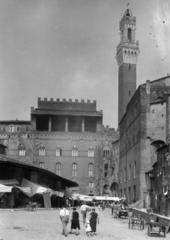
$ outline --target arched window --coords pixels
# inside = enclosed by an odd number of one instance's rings
[[[45,163],[41,161],[40,163],[39,161],[39,167],[41,168],[45,168],[44,164]]]
[[[93,177],[94,173],[93,175],[93,163],[89,163],[88,166],[88,175],[89,177]]]
[[[94,182],[89,182],[89,188],[92,189],[94,188]]]
[[[72,149],[72,157],[78,157],[78,149],[75,145]]]
[[[18,146],[18,155],[21,156],[25,156],[26,155],[26,151],[24,146],[21,144]]]
[[[133,201],[136,202],[136,185],[134,185],[133,189],[134,193],[134,197]]]
[[[76,177],[77,175],[77,165],[78,164],[74,163],[72,165],[72,177]]]
[[[108,163],[105,163],[104,166],[104,177],[107,177],[108,175],[108,169],[109,171],[108,167],[109,167]]]
[[[9,132],[11,133],[16,132],[16,126],[14,125],[9,125],[8,129],[8,133]]]
[[[131,42],[132,40],[132,29],[130,28],[128,28],[128,41]]]
[[[134,167],[133,176],[135,180],[136,177],[136,160],[134,163]]]
[[[45,148],[42,144],[39,148],[38,152],[39,156],[45,156],[46,154]]]
[[[94,150],[91,146],[88,150],[88,157],[94,157]]]
[[[56,150],[56,157],[61,157],[62,155],[62,149],[59,147],[57,147]]]
[[[57,162],[56,165],[56,174],[60,176],[61,176],[61,166],[62,166],[60,162]]]
[[[131,164],[129,164],[129,175],[128,173],[129,177],[128,175],[130,181],[131,177]]]
[[[103,156],[105,160],[111,159],[110,158],[112,155],[112,153],[109,147],[107,146],[105,146],[103,150]]]

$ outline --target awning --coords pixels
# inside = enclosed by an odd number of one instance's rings
[[[93,196],[93,199],[96,200],[109,201],[120,201],[120,198],[116,197],[104,196]]]
[[[36,194],[43,194],[45,192],[51,192],[51,189],[49,188],[44,187],[36,183],[34,183],[24,178],[22,181],[22,182],[21,186],[24,187],[29,187],[31,189],[30,193],[27,193],[27,195],[31,197],[32,196]]]
[[[6,186],[2,184],[0,184],[0,193],[11,192],[12,191],[12,187],[10,186]]]
[[[24,187],[16,186],[14,187],[18,189],[28,196],[31,196],[31,187]]]
[[[64,198],[64,193],[59,191],[53,191],[52,189],[51,194],[51,195],[55,195],[62,198],[63,196]]]
[[[75,200],[88,201],[86,202],[92,201],[93,197],[91,196],[79,194],[75,193],[76,194],[72,194],[72,199]]]
[[[0,179],[0,184],[7,185],[17,185],[20,183],[15,179]]]

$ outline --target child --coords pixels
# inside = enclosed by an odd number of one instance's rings
[[[85,226],[86,235],[89,236],[91,235],[91,228],[89,219],[87,217],[86,221]]]

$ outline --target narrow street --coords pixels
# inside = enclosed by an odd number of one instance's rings
[[[59,217],[59,210],[38,210],[34,211],[18,210],[0,210],[0,240],[34,240],[48,240],[65,239],[66,237],[61,235],[62,226]],[[147,239],[158,240],[163,238],[158,236],[154,237],[147,237],[147,227],[143,230],[139,230],[137,226],[133,231],[128,229],[128,219],[115,219],[111,216],[110,209],[106,209],[104,212],[100,211],[99,214],[99,224],[97,227],[97,236],[87,237],[85,233],[84,227],[81,221],[81,228],[80,235],[76,236],[73,234],[69,234],[67,238],[70,239],[86,239],[90,238],[100,240],[133,240],[131,239],[140,240]],[[166,239],[170,239],[170,233],[168,233]],[[70,231],[70,223],[68,228]],[[80,215],[80,221],[82,219]]]

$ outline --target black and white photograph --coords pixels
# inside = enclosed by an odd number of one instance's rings
[[[54,240],[58,239],[83,240],[91,238],[98,240],[141,240],[145,239],[160,240],[164,238],[170,239],[170,0],[4,0],[0,0],[0,240]]]

